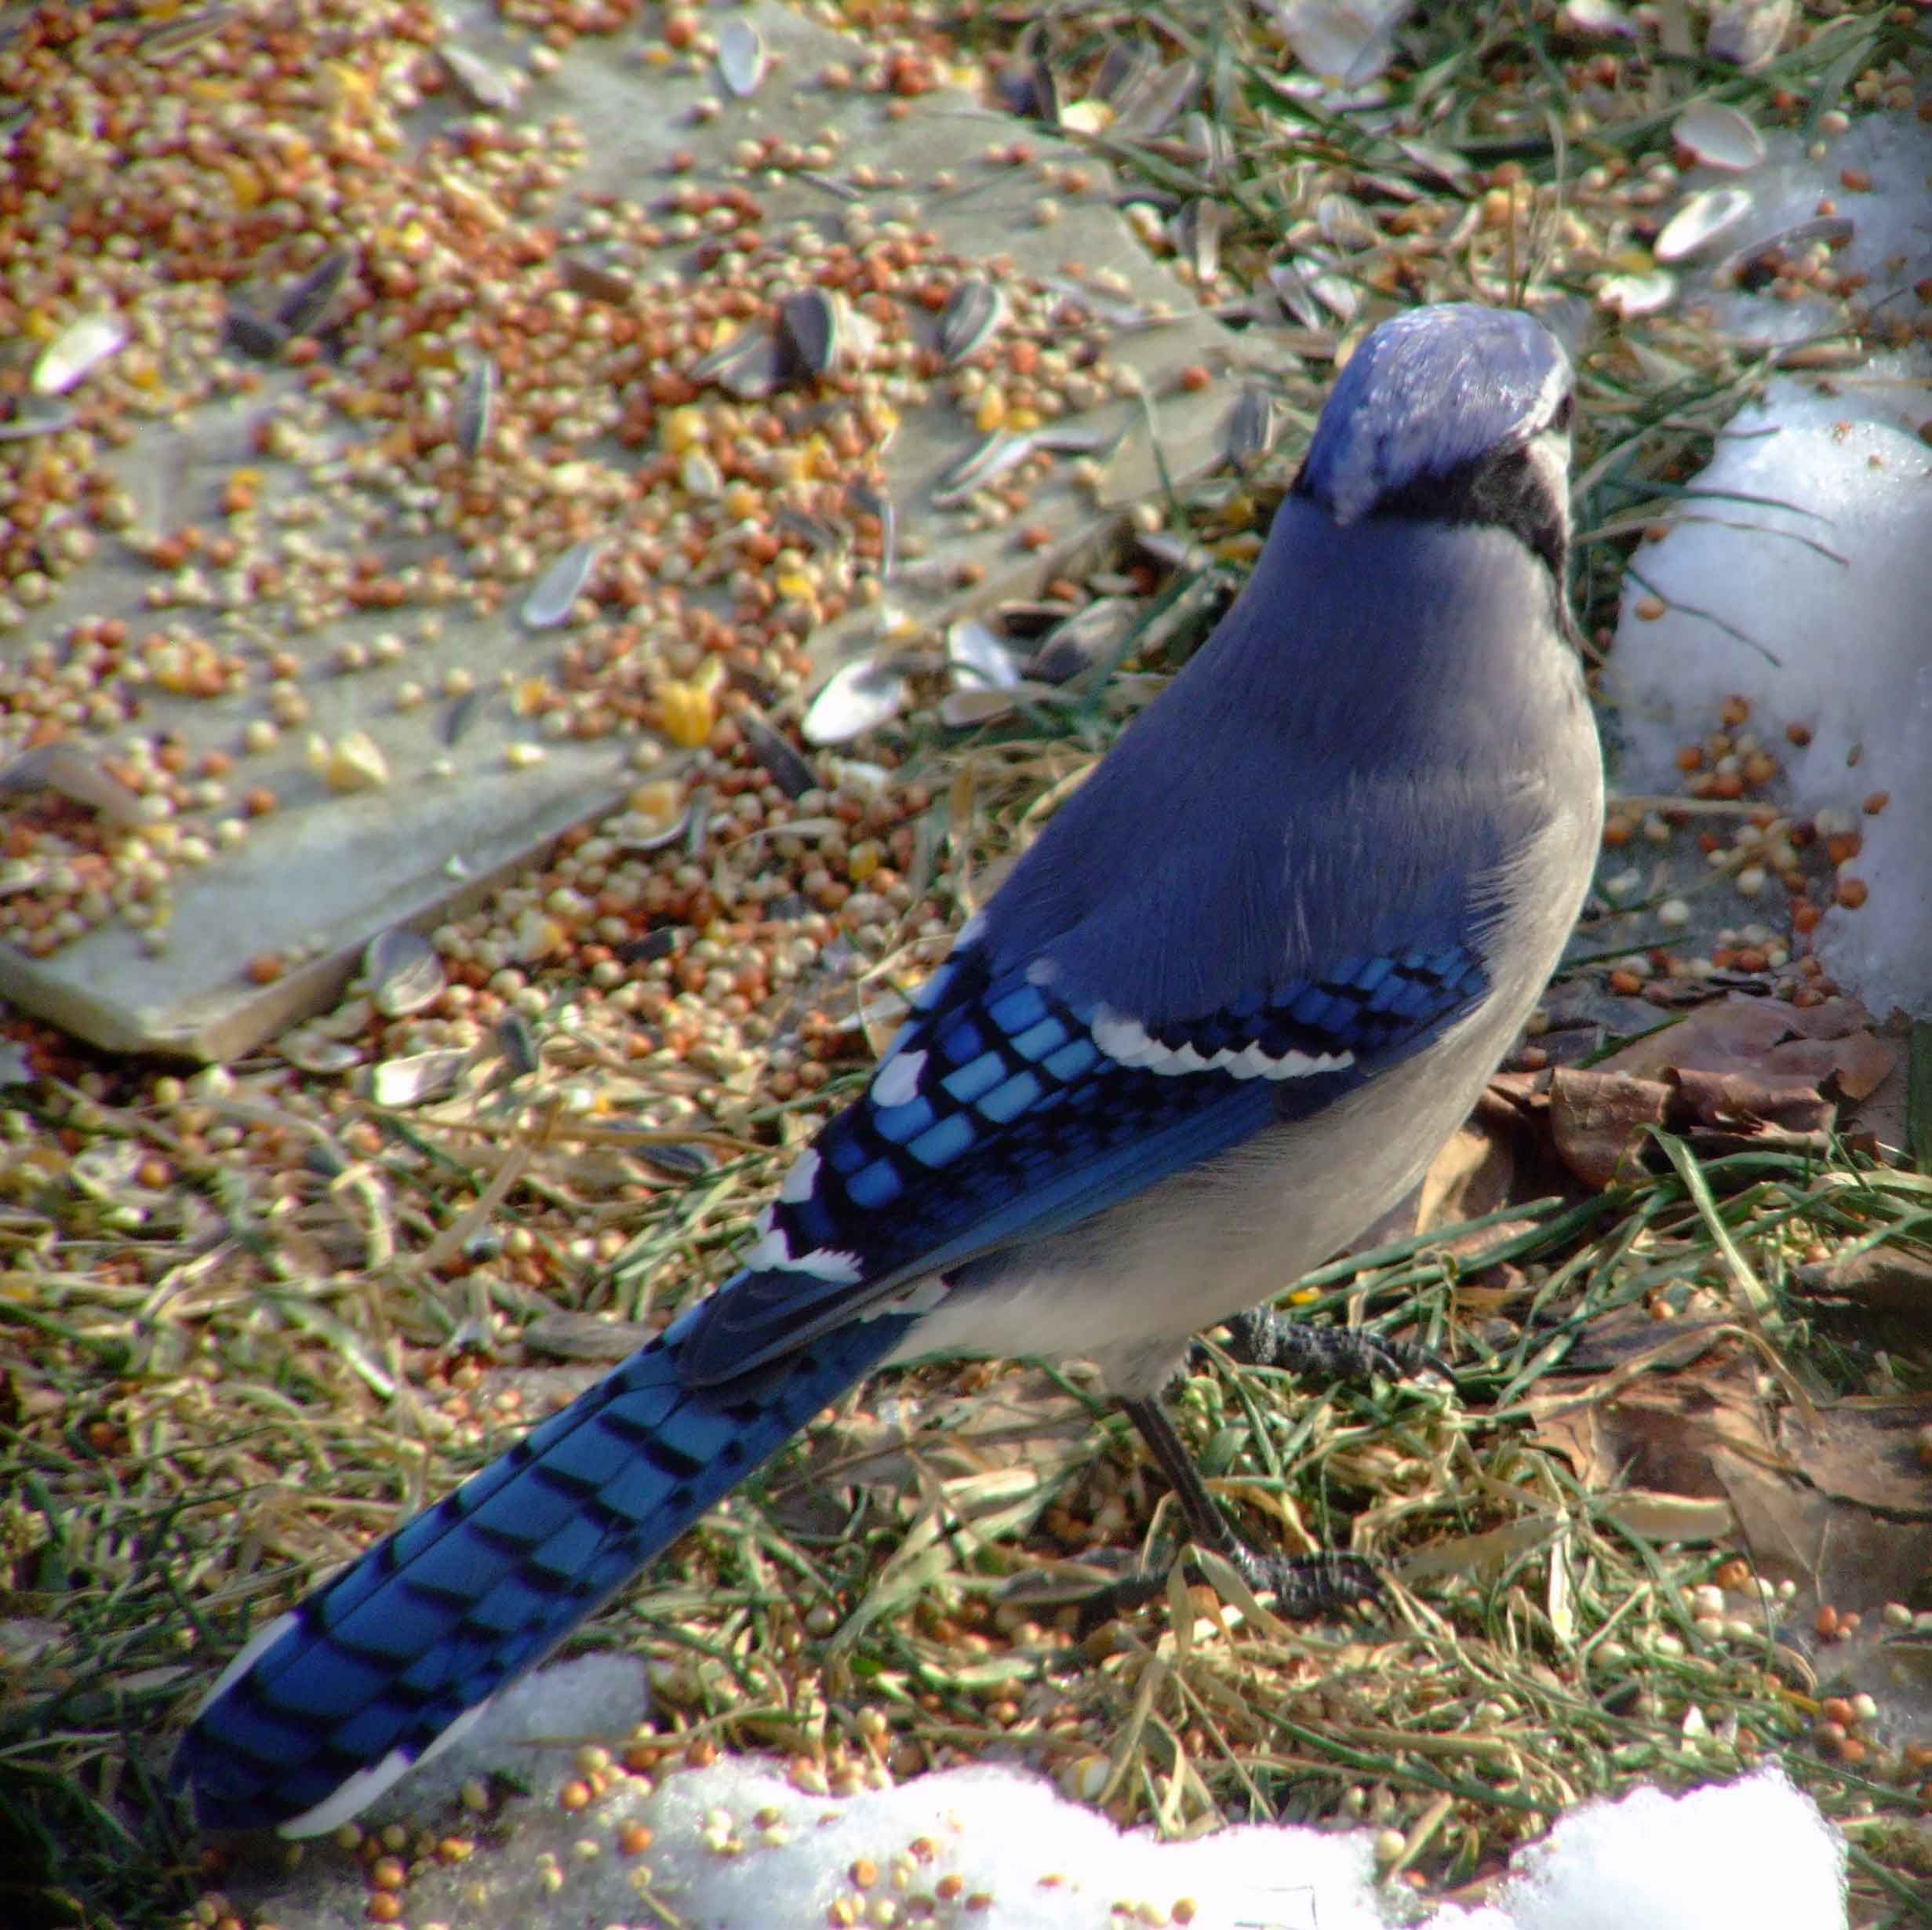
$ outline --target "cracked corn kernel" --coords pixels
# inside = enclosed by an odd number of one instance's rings
[[[681,748],[693,748],[703,745],[709,738],[716,723],[715,703],[711,690],[696,682],[671,682],[660,686],[658,700],[660,724],[665,735]]]

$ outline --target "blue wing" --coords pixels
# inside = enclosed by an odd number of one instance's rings
[[[1144,1025],[1093,997],[1062,992],[1049,969],[997,968],[977,944],[955,954],[929,991],[927,1009],[906,1025],[863,1097],[824,1127],[786,1181],[746,1271],[704,1307],[686,1347],[682,1368],[693,1385],[726,1379],[791,1350],[858,1313],[888,1304],[900,1288],[991,1252],[1063,1229],[1238,1143],[1275,1119],[1315,1111],[1479,1000],[1487,984],[1477,956],[1464,945],[1341,961],[1319,978],[1297,978],[1232,1008]]]
[[[1490,926],[1522,882],[1521,854],[1548,819],[1534,717],[1500,669],[1479,701],[1444,697],[1407,661],[1423,625],[1444,654],[1498,651],[1525,615],[1488,577],[1490,552],[1414,535],[1417,568],[1395,570],[1369,540],[1290,498],[1255,574],[1210,643],[1056,814],[935,978],[864,1097],[829,1123],[787,1179],[747,1269],[704,1306],[683,1356],[693,1385],[720,1382],[857,1316],[907,1309],[902,1291],[989,1253],[1061,1231],[1241,1142],[1277,1118],[1311,1114],[1422,1045],[1486,998]],[[1335,669],[1336,638],[1348,639],[1345,675]]]

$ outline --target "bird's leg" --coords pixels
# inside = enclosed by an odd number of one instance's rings
[[[1156,1400],[1122,1400],[1122,1407],[1141,1434],[1177,1496],[1195,1544],[1228,1560],[1253,1590],[1273,1592],[1278,1611],[1286,1616],[1307,1616],[1375,1597],[1381,1593],[1373,1565],[1359,1556],[1330,1553],[1299,1557],[1263,1555],[1240,1540],[1212,1498],[1172,1422]],[[1125,1579],[1099,1591],[1082,1606],[1081,1624],[1090,1628],[1144,1604],[1162,1590],[1162,1579],[1144,1575]]]
[[[1378,1377],[1392,1380],[1437,1377],[1453,1384],[1454,1375],[1446,1364],[1424,1349],[1354,1329],[1312,1327],[1264,1305],[1235,1315],[1224,1324],[1228,1331],[1228,1352],[1242,1364],[1284,1370],[1303,1377],[1326,1382],[1347,1381],[1366,1382]]]

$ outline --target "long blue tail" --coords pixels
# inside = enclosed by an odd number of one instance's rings
[[[890,1316],[850,1324],[740,1380],[693,1389],[684,1384],[678,1360],[690,1317],[679,1322],[457,1490],[373,1549],[249,1644],[216,1685],[181,1743],[171,1777],[191,1788],[204,1828],[279,1826],[286,1835],[317,1834],[351,1817],[453,1732],[497,1690],[547,1654],[823,1408],[889,1354],[911,1323]]]

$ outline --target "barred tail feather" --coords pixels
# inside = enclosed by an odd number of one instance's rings
[[[825,1406],[890,1354],[910,1322],[889,1316],[845,1326],[757,1372],[698,1389],[686,1385],[678,1361],[689,1320],[681,1321],[447,1497],[377,1546],[248,1644],[218,1682],[182,1742],[171,1773],[189,1788],[204,1828],[278,1827],[285,1836],[315,1835],[340,1825],[468,1726],[494,1693],[550,1651]]]

